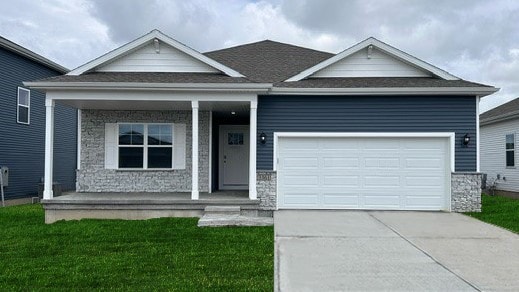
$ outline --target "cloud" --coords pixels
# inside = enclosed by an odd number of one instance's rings
[[[483,100],[481,110],[487,109],[519,95],[519,29],[519,2],[512,0],[487,1],[483,0],[419,0],[410,2],[406,0],[383,1],[379,0],[271,0],[224,0],[220,1],[204,0],[127,0],[123,1],[107,0],[53,0],[41,1],[19,0],[3,3],[0,18],[0,34],[32,50],[69,67],[73,68],[136,38],[156,28],[191,47],[202,52],[265,39],[271,39],[331,52],[338,52],[370,36],[374,36],[385,42],[450,72],[464,79],[494,85],[503,89],[498,93]]]

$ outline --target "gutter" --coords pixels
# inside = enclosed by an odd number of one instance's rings
[[[151,90],[165,90],[188,91],[238,91],[261,92],[266,92],[272,88],[272,84],[264,83],[154,83],[132,82],[53,82],[38,81],[34,82],[22,82],[26,86],[34,89],[47,90],[68,90],[72,89],[77,90]]]
[[[481,97],[492,94],[498,91],[500,88],[490,87],[391,87],[369,88],[301,88],[279,87],[273,87],[269,92],[273,94],[288,95],[350,95],[371,95],[375,94],[380,95],[449,95],[476,95]]]

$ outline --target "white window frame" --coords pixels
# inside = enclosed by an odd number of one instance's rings
[[[26,125],[30,125],[30,92],[31,94],[30,90],[22,87],[17,87],[17,123]],[[27,118],[27,122],[20,121],[20,107],[22,107],[27,108],[28,112]],[[27,105],[21,104],[20,101],[20,91],[26,91],[28,94]]]
[[[174,132],[175,132],[173,123],[148,123],[131,122],[127,123],[117,123],[117,169],[124,170],[172,170],[174,166]],[[119,151],[120,147],[143,148],[143,168],[123,168],[119,167]],[[144,125],[143,138],[143,145],[120,145],[119,140],[119,127],[122,125]],[[171,163],[171,168],[148,168],[148,148],[171,148],[172,152]],[[170,145],[148,145],[148,125],[167,125],[171,126],[172,132],[171,130],[172,144]]]
[[[509,134],[505,134],[505,167],[508,168],[512,168],[510,169],[516,168],[516,158],[515,151],[516,139],[515,141],[516,136],[515,133],[507,133]],[[513,152],[514,154],[513,165],[511,166],[508,165],[507,160],[507,156],[508,152]],[[511,149],[507,149],[506,147],[507,143],[507,138],[508,136],[512,136],[513,140],[513,145],[515,146]]]

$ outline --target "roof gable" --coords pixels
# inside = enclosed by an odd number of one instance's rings
[[[96,59],[81,66],[71,71],[66,75],[80,75],[87,72],[178,72],[203,73],[210,73],[221,72],[231,77],[244,77],[240,73],[192,49],[169,37],[157,30],[153,31]]]
[[[245,75],[251,80],[257,82],[281,82],[303,70],[315,65],[335,55],[333,54],[293,45],[269,40],[262,41],[204,53],[207,56],[230,67],[235,69]]]
[[[421,60],[371,37],[318,64],[303,71],[298,74],[287,79],[286,82],[297,81],[310,77],[320,78],[327,77],[427,77],[436,76],[442,79],[449,80],[458,80],[459,78]]]

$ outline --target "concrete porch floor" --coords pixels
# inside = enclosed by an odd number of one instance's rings
[[[186,192],[170,193],[89,193],[67,192],[60,196],[41,201],[45,211],[45,223],[51,223],[61,220],[98,219],[114,219],[137,220],[165,217],[202,217],[206,206],[239,206],[243,215],[250,216],[258,216],[261,211],[259,211],[259,200],[250,200],[247,191],[220,191],[212,193],[200,193],[199,200],[191,200],[191,193]]]

